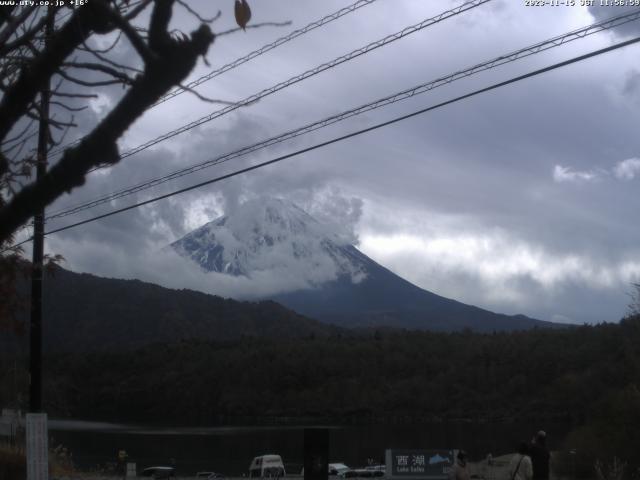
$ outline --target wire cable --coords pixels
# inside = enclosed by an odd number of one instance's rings
[[[640,36],[630,40],[622,42],[539,69],[471,92],[454,98],[375,125],[340,136],[275,158],[268,161],[263,162],[217,177],[162,195],[97,216],[46,232],[45,236],[64,231],[152,203],[205,186],[285,160],[320,148],[388,126],[399,122],[490,91],[567,66],[640,42]],[[31,240],[31,238],[4,250],[0,253],[7,251]]]
[[[186,85],[186,89],[191,89],[216,77],[236,68],[245,63],[301,36],[315,29],[330,23],[365,6],[370,5],[377,0],[359,0],[354,3],[328,15],[312,22],[301,28],[293,31],[287,35],[278,39],[271,43],[265,45],[254,51],[204,75]],[[176,88],[159,99],[150,109],[187,91],[183,88]],[[79,144],[83,140],[80,138],[54,150],[50,155],[55,155],[72,146]]]
[[[221,67],[187,84],[186,88],[193,88],[235,68],[296,38],[329,23],[362,7],[372,4],[375,0],[359,0],[351,5],[326,16],[290,33],[286,36],[280,38],[271,43],[265,45],[260,48]],[[185,92],[185,89],[177,88],[163,96],[154,106],[165,102]]]
[[[381,47],[472,9],[492,0],[470,0],[452,9],[443,12],[381,39],[371,43],[295,76],[234,103],[157,137],[120,154],[121,159],[129,157],[169,139],[186,132],[236,110],[242,107],[248,106],[268,96],[332,68],[366,54]],[[109,167],[94,167],[90,172]]]
[[[64,217],[162,184],[181,177],[231,160],[320,129],[355,116],[404,100],[467,77],[567,43],[574,40],[640,19],[640,10],[631,13],[614,17],[535,44],[492,59],[443,77],[438,78],[411,88],[309,124],[254,144],[157,178],[128,187],[91,201],[87,202],[50,214],[45,220],[51,220]]]

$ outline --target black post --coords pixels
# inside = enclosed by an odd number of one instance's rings
[[[304,480],[328,480],[328,475],[329,438],[329,432],[327,428],[304,428]]]
[[[30,332],[30,412],[42,412],[42,301],[44,245],[44,207],[34,217],[32,265]],[[36,169],[36,181],[40,180],[46,172],[47,166],[49,102],[50,98],[50,81],[47,81],[40,93],[40,112]],[[49,16],[45,30],[45,47],[53,30],[55,17],[53,8],[49,7],[47,14]]]

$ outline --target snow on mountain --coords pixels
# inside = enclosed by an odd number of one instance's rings
[[[259,199],[246,202],[228,215],[219,218],[193,231],[171,245],[178,254],[193,261],[209,274],[211,283],[229,280],[254,284],[253,289],[260,288],[255,298],[270,298],[308,317],[347,327],[362,327],[387,326],[448,331],[470,328],[479,331],[524,329],[536,326],[545,327],[553,325],[520,315],[510,316],[495,313],[449,299],[419,288],[378,264],[357,249],[327,224],[319,222],[300,208],[286,201],[277,199]]]
[[[338,278],[348,277],[355,284],[367,277],[363,262],[349,249],[345,239],[326,224],[322,224],[296,205],[281,199],[262,198],[248,201],[238,207],[232,215],[224,216],[210,222],[191,232],[171,245],[178,254],[191,259],[206,271],[251,278],[261,274],[270,273],[274,275],[284,274],[299,278],[299,288],[313,287]]]

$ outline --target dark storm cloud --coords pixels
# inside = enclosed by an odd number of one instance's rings
[[[588,7],[589,13],[597,20],[601,21],[619,15],[631,12],[638,9],[638,7],[622,5],[617,5],[614,3],[622,3],[620,2],[604,1],[596,0],[593,5]],[[640,35],[640,25],[636,22],[631,22],[620,26],[615,29],[616,34],[621,37],[632,37]]]
[[[640,98],[640,74],[637,70],[633,70],[629,72],[625,81],[623,90],[624,94],[636,99]]]
[[[627,284],[640,274],[639,234],[632,220],[638,209],[637,178],[619,172],[635,172],[634,162],[620,163],[639,157],[640,143],[635,132],[640,115],[628,106],[628,96],[638,95],[634,53],[626,50],[450,106],[421,117],[294,158],[242,176],[54,236],[49,245],[66,256],[74,269],[116,276],[140,277],[177,287],[215,289],[228,295],[251,288],[217,279],[206,281],[200,273],[158,255],[162,248],[201,223],[233,210],[244,200],[268,195],[291,199],[315,215],[344,226],[344,234],[360,239],[363,251],[426,289],[498,311],[521,313],[544,319],[565,318],[578,322],[616,319],[625,311]],[[481,8],[316,77],[121,162],[107,172],[93,174],[85,186],[57,202],[56,209],[182,168],[402,89],[587,24],[585,9],[528,9],[510,2],[496,2],[491,9]],[[445,9],[430,2],[380,2],[291,43],[203,86],[201,92],[214,98],[238,99]],[[160,194],[430,105],[524,72],[609,44],[606,33],[479,75],[264,151],[115,202],[116,207]],[[122,141],[124,150],[219,108],[185,94],[145,115]],[[281,2],[255,4],[254,18],[274,20],[293,19],[295,29],[345,4],[338,2]],[[263,29],[217,39],[208,59],[218,66],[288,32],[278,29]],[[598,19],[614,15],[614,10],[590,10]],[[581,182],[580,172],[595,172],[595,181]],[[103,114],[97,102],[87,117]],[[118,91],[105,96],[107,103],[117,100]],[[556,171],[565,172],[564,181],[557,181]],[[208,70],[201,65],[194,79]]]

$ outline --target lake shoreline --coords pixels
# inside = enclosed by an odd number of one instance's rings
[[[92,424],[108,426],[108,428],[147,428],[170,429],[213,428],[272,427],[291,427],[295,428],[310,427],[384,426],[448,424],[505,425],[528,424],[532,423],[562,425],[570,429],[578,427],[583,423],[569,421],[565,415],[534,416],[476,417],[478,418],[459,417],[396,415],[384,416],[353,416],[240,416],[236,417],[220,416],[216,422],[207,424],[188,422],[168,422],[127,420],[123,421],[106,419],[88,419],[61,417],[49,417],[49,423],[54,423],[58,425],[69,424]]]

